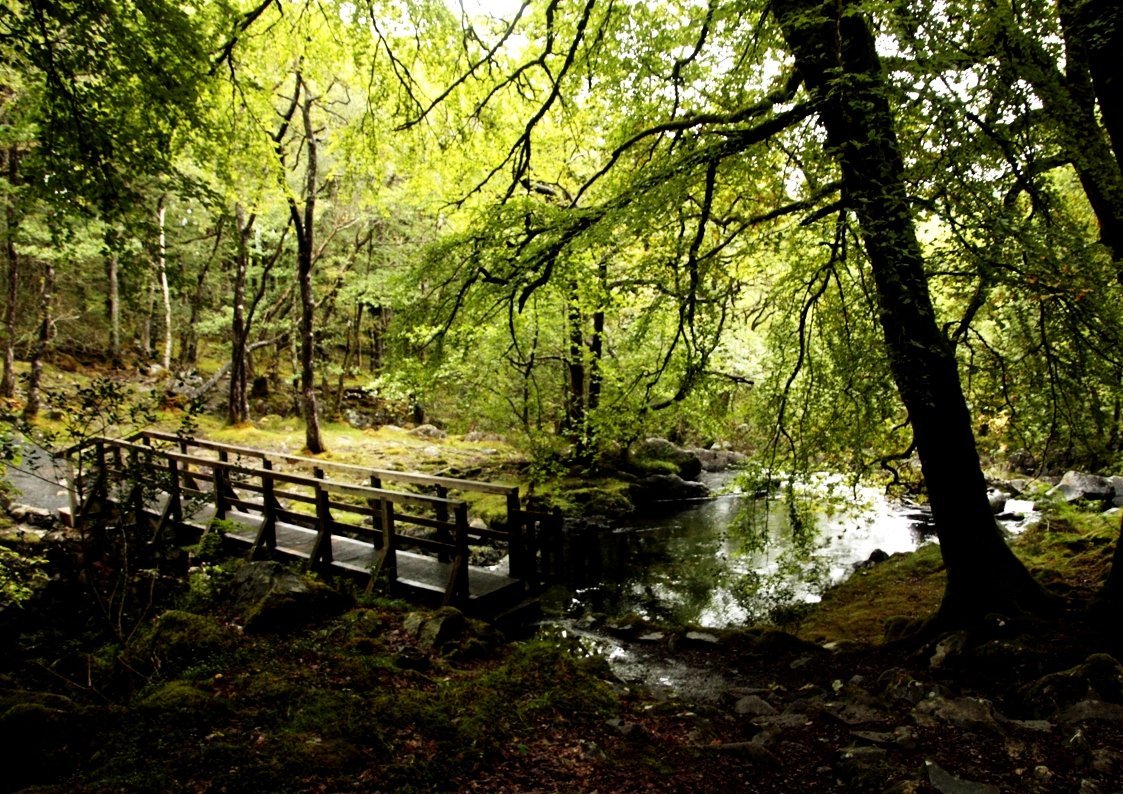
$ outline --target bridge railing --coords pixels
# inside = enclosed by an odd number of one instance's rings
[[[369,539],[378,554],[371,568],[372,581],[381,574],[393,582],[397,577],[396,550],[410,548],[436,555],[440,561],[451,563],[445,594],[446,603],[468,599],[469,524],[467,502],[329,480],[322,471],[306,475],[274,469],[271,461],[263,457],[259,466],[221,458],[207,458],[127,440],[96,438],[87,445],[92,454],[74,523],[80,525],[91,518],[98,506],[112,500],[133,513],[138,526],[155,519],[154,537],[174,526],[183,526],[206,505],[213,509],[213,517],[223,519],[233,511],[258,517],[260,521],[250,554],[278,549],[277,524],[281,522],[315,531],[315,541],[307,556],[312,567],[329,568],[333,561],[332,537],[343,534]],[[420,526],[437,530],[434,537],[422,537],[401,533],[401,526]],[[308,505],[309,513],[291,509],[293,503]],[[340,520],[337,515],[360,516],[360,522]],[[123,491],[111,494],[111,483],[123,484]],[[372,519],[372,525],[361,524],[361,516]]]
[[[507,514],[501,524],[490,526],[469,526],[469,539],[496,542],[507,545],[512,577],[528,580],[534,579],[535,562],[533,550],[525,531],[528,521],[521,508],[519,487],[483,481],[342,463],[297,455],[256,449],[156,431],[142,431],[131,436],[128,440],[149,445],[162,443],[176,446],[184,455],[190,450],[206,452],[217,455],[220,460],[252,459],[311,472],[314,476],[321,477],[328,473],[361,481],[373,488],[380,489],[387,485],[405,485],[429,489],[438,499],[449,499],[457,494],[476,493],[503,497]],[[434,527],[441,533],[450,516],[438,508],[435,515],[441,526]]]

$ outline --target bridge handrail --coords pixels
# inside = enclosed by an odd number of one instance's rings
[[[343,471],[389,480],[422,485],[437,485],[452,489],[508,496],[518,494],[520,487],[474,480],[426,474],[421,472],[376,468],[278,452],[260,450],[195,438],[184,438],[177,435],[156,431],[141,431],[129,437],[130,441],[140,438],[146,438],[264,459],[275,459],[310,467]]]
[[[321,476],[307,476],[274,470],[266,459],[262,469],[227,460],[200,457],[121,439],[100,437],[89,440],[97,453],[98,473],[88,498],[94,501],[108,498],[108,480],[112,466],[123,467],[144,461],[148,467],[131,485],[130,493],[124,501],[136,515],[138,526],[152,513],[142,497],[148,474],[165,469],[150,466],[154,457],[166,462],[170,478],[164,487],[168,495],[167,505],[159,512],[158,535],[167,525],[179,525],[183,520],[183,493],[200,493],[195,477],[211,482],[216,518],[225,518],[230,509],[260,514],[263,519],[251,548],[251,556],[261,549],[277,548],[277,519],[296,518],[276,498],[283,495],[273,487],[277,481],[312,488],[313,498],[299,497],[315,504],[315,514],[307,517],[316,533],[308,558],[312,567],[331,566],[333,560],[332,539],[338,529],[381,536],[381,554],[371,571],[372,582],[381,572],[396,580],[396,550],[401,544],[437,552],[438,558],[453,563],[445,591],[445,602],[469,598],[467,502],[338,482]],[[436,539],[402,535],[395,526],[398,521],[437,528]],[[332,508],[377,517],[370,528],[335,519]],[[396,504],[424,505],[436,509],[437,519],[397,513]],[[364,498],[366,505],[352,505],[332,500],[332,493]],[[246,499],[238,494],[234,486],[263,494],[261,503]],[[231,482],[231,474],[246,475],[247,481]],[[85,507],[74,515],[79,523],[86,514]],[[128,454],[129,462],[122,461],[120,452]],[[256,477],[261,486],[250,483]]]
[[[322,488],[332,492],[369,499],[385,499],[394,503],[448,508],[454,510],[467,502],[459,500],[352,484],[330,479],[297,474],[271,469],[253,467],[233,462],[195,456],[169,450],[158,450],[143,444],[106,437],[99,437],[89,440],[92,445],[99,443],[118,448],[146,454],[157,453],[170,460],[205,467],[220,467],[227,471],[253,477],[260,477],[291,484]]]

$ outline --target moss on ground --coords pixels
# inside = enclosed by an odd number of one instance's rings
[[[149,624],[117,660],[134,681],[107,701],[95,682],[74,701],[47,693],[7,689],[2,711],[9,725],[72,723],[80,712],[84,729],[50,744],[50,753],[64,753],[67,764],[46,764],[40,752],[12,774],[23,785],[37,784],[54,791],[146,790],[310,791],[331,781],[348,781],[364,790],[446,790],[450,783],[496,762],[515,743],[554,724],[599,726],[616,711],[616,700],[604,661],[586,656],[578,646],[538,641],[510,645],[493,639],[471,658],[445,656],[420,646],[405,627],[406,605],[374,599],[340,616],[287,635],[244,635],[223,621],[220,603],[213,616],[170,610]]]
[[[856,574],[824,594],[822,602],[804,616],[797,630],[801,637],[820,642],[843,640],[876,643],[883,641],[886,624],[905,618],[914,619],[932,615],[939,606],[944,587],[944,570],[938,546],[930,543],[913,553],[893,555],[889,560]],[[1120,515],[1105,514],[1062,503],[1044,503],[1040,520],[1010,541],[1014,552],[1047,587],[1089,599],[1105,580],[1110,567],[1114,544],[1120,533]]]
[[[843,640],[874,643],[882,641],[886,621],[897,616],[917,617],[932,614],[939,605],[944,585],[943,567],[938,546],[929,544],[910,554],[896,554],[879,564],[858,573],[824,593],[822,601],[804,617],[798,628],[799,636],[818,642],[839,641]]]

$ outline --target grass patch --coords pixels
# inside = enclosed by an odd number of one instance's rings
[[[846,640],[881,643],[886,622],[897,617],[920,618],[932,615],[939,606],[945,583],[944,569],[937,544],[930,544],[911,554],[899,554],[880,564],[856,574],[824,594],[822,602],[814,606],[800,621],[798,635],[819,642]],[[1107,515],[1062,503],[1043,503],[1041,519],[1012,540],[1011,545],[1016,555],[1045,586],[1061,592],[1075,592],[1084,597],[1092,595],[1105,581],[1120,528],[1118,514]]]
[[[889,618],[900,616],[916,617],[933,614],[939,605],[944,586],[943,564],[937,544],[929,544],[910,554],[897,554],[869,569],[860,572],[825,592],[822,600],[802,619],[797,633],[803,638],[818,642],[846,640],[874,643],[882,641],[885,623]]]

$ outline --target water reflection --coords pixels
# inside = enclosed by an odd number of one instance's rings
[[[768,500],[729,495],[696,503],[670,514],[635,520],[570,544],[585,557],[561,592],[555,592],[556,605],[567,605],[569,613],[600,612],[612,615],[635,614],[658,622],[718,627],[765,620],[777,610],[816,600],[825,587],[844,578],[876,549],[891,553],[913,550],[931,535],[925,512],[916,506],[890,502],[874,489],[841,489],[825,478],[806,487],[797,500]]]

